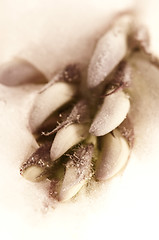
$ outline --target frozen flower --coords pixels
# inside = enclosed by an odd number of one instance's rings
[[[110,27],[109,31],[99,41],[88,67],[88,78],[86,78],[78,64],[69,65],[54,76],[52,80],[38,92],[31,110],[29,120],[30,128],[40,146],[31,157],[24,162],[21,168],[21,174],[32,181],[37,181],[47,179],[50,181],[50,194],[60,201],[64,201],[68,200],[78,193],[82,186],[88,184],[92,179],[96,181],[105,181],[119,173],[126,165],[129,158],[135,137],[134,134],[133,124],[129,116],[131,113],[131,89],[133,84],[134,70],[132,62],[137,45],[139,54],[143,51],[147,57],[146,48],[140,43],[146,39],[139,39],[133,34],[134,28],[132,28],[132,16],[128,16],[119,17],[119,21]],[[47,140],[51,146],[40,154]],[[57,179],[57,173],[61,171],[61,167],[63,172]],[[46,164],[45,155],[46,150],[47,160]],[[87,159],[89,155],[89,164],[87,164]],[[72,160],[77,158],[78,161]],[[80,174],[76,174],[78,170]],[[132,43],[135,42],[135,47]],[[49,121],[49,128],[47,128]],[[30,159],[32,160],[30,165]]]

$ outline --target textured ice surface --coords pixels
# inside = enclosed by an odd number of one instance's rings
[[[101,185],[87,197],[81,193],[79,200],[60,205],[56,208],[48,208],[48,201],[43,186],[28,182],[19,175],[19,166],[25,156],[31,151],[30,146],[36,147],[35,142],[27,130],[27,113],[35,94],[26,89],[11,89],[0,86],[0,124],[1,128],[0,137],[0,159],[1,163],[0,174],[0,220],[1,224],[0,232],[7,239],[50,239],[48,238],[87,240],[105,236],[108,240],[123,239],[158,239],[159,208],[158,186],[159,179],[158,172],[159,153],[158,142],[159,134],[158,121],[159,117],[158,108],[159,104],[158,95],[159,87],[158,72],[141,62],[148,76],[145,81],[139,70],[137,79],[138,86],[136,94],[132,93],[136,99],[137,107],[132,113],[135,123],[135,129],[137,136],[135,147],[128,166],[122,178],[116,178],[107,184]],[[95,45],[95,41],[103,32],[107,25],[107,20],[118,7],[125,8],[130,1],[122,1],[121,7],[118,1],[97,1],[48,1],[36,0],[32,1],[10,0],[2,0],[0,4],[0,30],[1,34],[0,57],[0,63],[19,53],[32,61],[49,76],[63,64],[72,61],[87,61]],[[149,26],[154,26],[158,17],[155,13],[158,8],[153,5],[153,1],[149,1],[151,5],[149,16]],[[153,31],[153,48],[157,47],[157,32]],[[142,85],[144,91],[140,90]]]

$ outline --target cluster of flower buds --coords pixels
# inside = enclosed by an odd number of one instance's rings
[[[131,99],[129,94],[129,90],[132,86],[132,75],[131,58],[135,51],[145,55],[150,62],[158,63],[148,51],[148,40],[147,33],[141,28],[134,27],[132,17],[130,16],[123,16],[118,19],[117,23],[113,24],[105,34],[98,42],[96,48],[88,66],[86,79],[79,64],[70,64],[60,71],[48,82],[46,78],[37,69],[27,62],[22,60],[17,60],[3,66],[0,71],[0,82],[9,86],[23,84],[27,82],[37,83],[46,83],[37,94],[30,112],[29,121],[30,130],[37,140],[39,147],[20,167],[20,174],[30,181],[50,181],[50,186],[49,195],[60,201],[65,201],[70,199],[76,195],[82,187],[92,180],[99,181],[106,181],[120,172],[126,165],[130,155],[134,140],[134,133],[133,124],[128,116],[131,109]]]

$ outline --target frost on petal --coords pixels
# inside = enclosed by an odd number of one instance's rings
[[[94,135],[97,136],[102,136],[110,132],[121,124],[124,120],[125,119],[130,107],[130,102],[128,97],[122,90],[118,90],[118,91],[113,93],[113,94],[106,96],[103,103],[101,107],[97,113],[90,128],[89,132]]]
[[[37,95],[32,109],[30,115],[30,119],[29,119],[31,131],[33,132],[37,131],[36,130],[46,119],[50,115],[60,107],[70,101],[74,96],[76,92],[76,87],[72,84],[70,84],[62,82],[57,82],[47,88],[45,87],[44,91],[40,91]]]
[[[58,126],[54,128],[53,129],[52,131],[48,132],[43,132],[43,135],[48,136],[49,136],[57,132],[64,127],[66,127],[74,123],[89,123],[90,119],[90,111],[88,105],[88,103],[84,100],[80,100],[72,109],[69,115],[61,122],[59,123],[58,121]],[[60,113],[60,116],[65,115],[66,113],[64,114]]]
[[[45,169],[49,167],[51,163],[50,156],[50,151],[51,143],[46,143],[42,145],[23,163],[20,169],[20,173],[27,179],[31,181],[39,181],[44,178],[43,174],[45,171]]]
[[[73,83],[75,83],[80,82],[81,76],[81,72],[79,66],[76,64],[70,64],[69,66],[68,64],[62,72],[60,78],[61,79],[66,82]]]
[[[74,196],[88,180],[90,178],[91,168],[91,161],[93,154],[94,148],[93,144],[89,144],[85,146],[83,145],[81,146],[76,150],[75,151],[68,162],[66,166],[66,170],[63,182],[60,190],[59,197],[59,201],[64,201],[68,200]]]
[[[91,88],[98,86],[109,74],[125,56],[127,51],[127,35],[129,20],[129,18],[121,18],[115,26],[106,33],[99,41],[96,48],[90,63],[88,70],[88,86]]]
[[[52,161],[53,161],[60,157],[69,149],[73,146],[77,144],[87,138],[88,134],[88,125],[84,124],[78,124],[74,123],[66,127],[64,127],[58,131],[54,139],[50,152]]]

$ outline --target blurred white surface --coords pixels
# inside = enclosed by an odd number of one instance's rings
[[[15,55],[23,56],[35,64],[49,76],[62,65],[66,64],[66,62],[77,61],[88,61],[88,59],[91,55],[96,41],[108,26],[111,18],[118,12],[129,8],[132,4],[133,0],[122,0],[120,4],[115,0],[110,1],[104,0],[96,1],[98,0],[74,0],[35,0],[31,1],[11,0],[0,0],[0,26],[1,38],[0,53],[1,51],[0,63]]]
[[[19,175],[19,165],[31,143],[34,147],[35,143],[25,127],[27,120],[27,110],[34,94],[25,89],[9,89],[0,85],[0,124],[1,128],[0,139],[0,157],[1,161],[0,176],[0,225],[0,233],[7,239],[47,239],[51,238],[76,240],[99,239],[107,239],[111,240],[122,239],[159,239],[158,227],[159,217],[159,206],[158,186],[159,178],[158,170],[159,164],[158,133],[157,119],[151,118],[148,128],[149,118],[146,118],[146,124],[142,126],[142,135],[145,131],[144,146],[140,140],[135,152],[142,152],[138,156],[132,155],[131,160],[122,178],[114,178],[108,186],[102,185],[100,189],[92,194],[87,200],[81,196],[79,201],[62,204],[56,209],[49,209],[48,213],[42,214],[48,208],[42,203],[46,201],[44,191],[41,187],[37,190],[37,186],[22,179]],[[20,0],[0,0],[0,64],[17,55],[27,58],[38,67],[49,77],[62,65],[70,61],[88,62],[94,48],[96,41],[104,32],[108,25],[110,20],[116,12],[129,8],[136,3],[132,0],[117,1],[65,0],[30,0],[26,1]],[[157,25],[159,19],[157,11],[159,4],[157,0],[138,2],[140,20],[147,24],[151,33],[152,48],[155,53],[159,54],[158,42],[159,38],[159,32]],[[145,114],[151,115],[158,110],[158,103],[152,100],[154,109],[145,110]],[[154,96],[158,95],[153,87]]]

